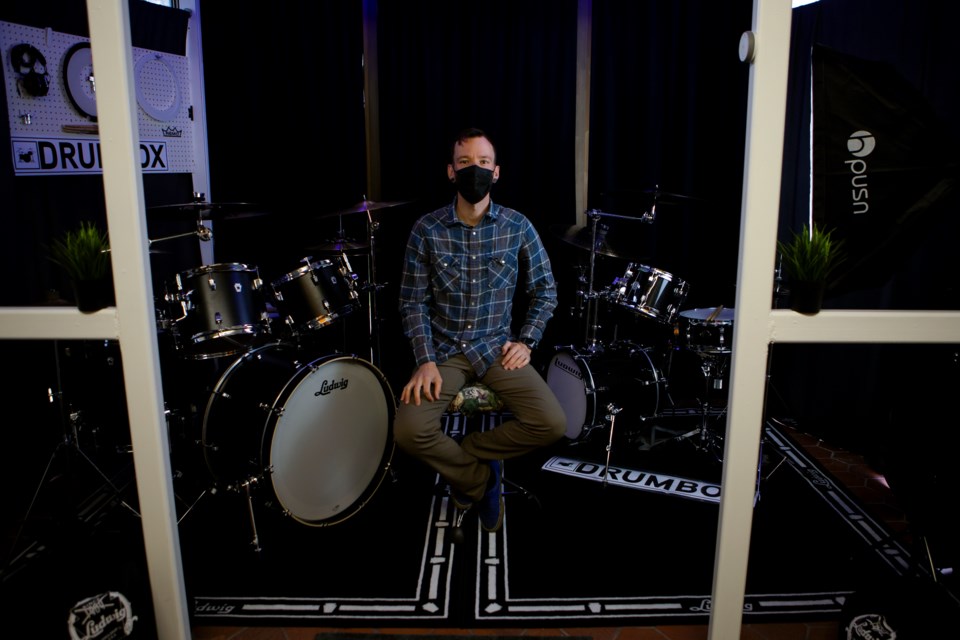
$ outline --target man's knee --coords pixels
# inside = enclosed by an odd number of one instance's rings
[[[567,418],[562,406],[558,403],[551,403],[550,409],[544,413],[544,420],[546,436],[545,437],[551,444],[558,441],[565,435],[567,427]]]

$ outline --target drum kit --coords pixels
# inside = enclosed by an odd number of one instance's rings
[[[598,430],[608,430],[607,453],[612,449],[615,424],[646,449],[671,441],[686,440],[719,459],[722,448],[722,432],[718,432],[717,417],[724,414],[723,402],[715,397],[726,378],[732,340],[733,308],[719,307],[683,309],[691,287],[688,282],[668,271],[630,260],[630,256],[610,246],[599,220],[612,217],[650,223],[653,209],[641,218],[624,216],[593,210],[587,211],[588,225],[554,230],[561,240],[590,252],[589,275],[584,288],[577,292],[577,305],[586,321],[583,345],[559,345],[543,371],[547,382],[563,406],[567,419],[566,437],[574,446],[592,441]],[[599,338],[601,306],[627,317],[636,334],[624,338],[619,328],[609,342]],[[628,260],[621,274],[597,291],[594,287],[597,255]],[[689,398],[675,399],[673,391],[678,378],[698,378],[703,386]],[[699,420],[695,429],[674,429],[670,420],[686,416]],[[658,439],[657,434],[667,432],[671,437]]]
[[[200,438],[188,437],[188,444],[200,444],[206,475],[214,479],[209,494],[222,489],[246,496],[255,549],[260,550],[253,505],[253,490],[266,491],[264,502],[300,523],[321,528],[339,523],[354,515],[371,499],[390,469],[394,449],[391,425],[396,408],[395,397],[386,378],[376,364],[379,354],[372,346],[370,360],[326,348],[325,329],[362,310],[362,293],[370,293],[369,327],[376,325],[374,243],[378,225],[369,212],[402,204],[366,201],[328,216],[367,214],[368,243],[357,243],[342,235],[307,250],[327,254],[325,258],[303,257],[295,267],[264,282],[259,267],[242,263],[213,263],[176,273],[164,283],[164,292],[156,301],[158,331],[167,338],[161,345],[180,369],[184,362],[206,362],[214,368],[212,385],[206,384],[203,413]],[[262,215],[248,205],[207,203],[199,193],[194,202],[162,208],[198,216],[196,233],[203,241],[212,237],[204,222]],[[347,255],[367,254],[367,281],[361,281]],[[205,488],[186,512],[209,493]]]

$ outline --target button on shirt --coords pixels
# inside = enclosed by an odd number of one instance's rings
[[[479,378],[497,358],[505,341],[514,339],[511,329],[513,297],[519,280],[531,301],[518,339],[541,340],[545,326],[557,304],[556,286],[549,259],[538,235],[529,220],[517,211],[496,205],[491,201],[488,212],[474,228],[457,218],[454,203],[422,217],[414,224],[406,249],[400,294],[400,307],[404,331],[412,346],[417,365],[432,361],[441,363],[457,353],[464,353]]]

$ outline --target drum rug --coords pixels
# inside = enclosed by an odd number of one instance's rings
[[[548,449],[505,462],[505,524],[497,533],[483,533],[471,512],[462,520],[463,539],[454,543],[455,509],[435,477],[418,463],[396,452],[391,472],[369,502],[352,517],[333,526],[310,526],[296,522],[241,494],[204,497],[181,522],[181,544],[193,624],[294,626],[445,627],[613,626],[706,623],[710,609],[721,469],[716,450],[678,423],[667,438],[651,442],[650,433],[626,433],[579,442],[566,440]],[[850,593],[873,581],[907,573],[911,560],[902,545],[841,486],[772,422],[765,428],[751,542],[744,611],[746,622],[837,617]],[[463,430],[463,416],[448,417],[448,432]],[[490,426],[501,418],[490,414],[470,420]]]

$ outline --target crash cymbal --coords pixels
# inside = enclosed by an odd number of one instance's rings
[[[411,202],[409,201],[379,202],[364,199],[351,207],[336,211],[323,214],[320,216],[321,218],[361,213],[399,206]]]
[[[250,203],[238,202],[195,202],[153,206],[146,208],[148,212],[175,216],[187,219],[218,220],[232,220],[265,216],[270,214],[262,206]]]
[[[615,190],[601,194],[601,198],[637,198],[642,196],[644,201],[651,199],[658,204],[704,203],[704,199],[685,195],[678,193],[660,190],[658,186],[651,189],[635,190],[626,189],[624,190]]]
[[[596,247],[593,246],[593,234],[591,226],[569,225],[550,225],[551,232],[565,242],[579,248],[589,251],[593,249],[595,253],[612,257],[630,259],[629,255],[610,246],[605,237],[607,230],[598,228],[596,236]]]
[[[705,202],[702,199],[673,192],[663,191],[658,188],[648,189],[643,191],[644,194],[652,196],[655,202],[665,204],[679,204],[687,202]]]

